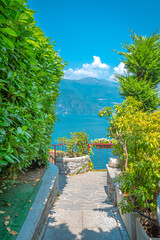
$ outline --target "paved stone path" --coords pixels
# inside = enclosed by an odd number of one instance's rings
[[[77,240],[81,239],[88,240],[129,240],[128,236],[116,207],[113,206],[109,200],[106,190],[107,190],[106,172],[89,172],[83,174],[67,177],[63,175],[60,176],[60,184],[61,194],[54,206],[49,213],[47,226],[44,235],[41,239],[48,240]]]

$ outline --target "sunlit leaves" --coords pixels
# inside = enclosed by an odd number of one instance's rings
[[[71,138],[63,137],[58,138],[58,142],[63,143],[61,144],[66,144],[66,150],[70,157],[80,156],[87,155],[88,151],[88,145],[89,139],[88,141],[88,136],[85,132],[81,131],[83,132],[78,132],[70,133]]]
[[[59,94],[59,83],[63,74],[63,67],[62,60],[53,49],[53,46],[48,38],[46,38],[40,28],[36,27],[33,15],[35,13],[25,5],[26,1],[16,0],[0,0],[0,9],[1,13],[0,18],[0,48],[1,54],[0,77],[0,100],[1,104],[0,113],[0,140],[1,144],[0,153],[0,169],[5,166],[10,167],[10,171],[22,170],[28,166],[34,161],[38,161],[39,164],[48,162],[48,151],[51,141],[51,135],[56,118],[55,113],[55,106],[57,98]]]
[[[114,147],[114,151],[116,155],[119,155],[121,159],[122,169],[124,169],[124,165],[126,160],[126,155],[124,151],[123,144],[126,148],[128,159],[127,167],[126,171],[122,172],[117,180],[120,182],[122,191],[125,192],[126,200],[121,202],[120,206],[124,213],[128,211],[132,211],[136,208],[147,213],[151,211],[156,211],[157,198],[159,191],[159,187],[158,183],[160,180],[160,175],[159,171],[160,167],[160,152],[159,148],[160,140],[160,111],[158,108],[156,111],[149,113],[142,111],[143,107],[142,103],[137,101],[132,97],[128,97],[121,105],[116,105],[114,110],[112,110],[112,114],[110,118],[108,118],[110,125],[109,129],[111,137],[116,139],[117,143]]]
[[[6,44],[8,44],[9,47],[14,48],[14,45],[10,39],[6,37],[2,34],[0,34],[0,37],[4,40]]]
[[[7,27],[8,28],[0,28],[0,32],[6,33],[12,36],[16,37],[17,36],[16,32],[12,29]]]
[[[116,79],[120,84],[120,94],[124,97],[132,96],[137,100],[143,102],[143,110],[150,112],[156,109],[159,104],[160,106],[160,100],[158,91],[156,88],[160,80],[160,34],[155,33],[147,38],[148,37],[143,37],[136,34],[132,32],[131,37],[134,43],[128,44],[123,44],[123,48],[127,51],[123,52],[118,52],[123,58],[122,60],[127,70],[126,74],[122,75],[116,75]]]

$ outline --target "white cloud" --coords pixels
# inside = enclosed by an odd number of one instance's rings
[[[126,73],[127,69],[126,71],[125,64],[122,62],[118,65],[119,66],[114,68],[114,72],[117,74],[122,74]]]
[[[106,79],[109,74],[109,72],[110,66],[106,64],[101,62],[100,57],[96,56],[93,56],[94,60],[93,63],[89,64],[87,63],[82,65],[82,68],[78,68],[74,70],[75,69],[69,68],[68,70],[64,70],[64,78],[69,79],[74,79],[76,80],[87,77],[93,77],[101,79]]]
[[[93,56],[94,61],[90,64],[89,63],[83,64],[81,68],[75,68],[77,69],[69,68],[68,70],[64,70],[64,78],[66,79],[70,79],[77,80],[82,78],[91,77],[97,78],[100,79],[105,79],[110,81],[114,81],[115,77],[115,74],[120,74],[122,75],[126,73],[127,71],[123,62],[119,62],[121,63],[116,67],[112,68],[114,69],[110,71],[113,72],[111,76],[110,74],[109,76],[110,66],[105,63],[102,63],[100,57],[96,56]]]
[[[127,71],[125,67],[125,65],[122,61],[118,66],[119,67],[114,67],[114,72],[113,73],[109,78],[110,81],[113,81],[115,77],[115,74],[121,74],[122,75],[126,73]]]

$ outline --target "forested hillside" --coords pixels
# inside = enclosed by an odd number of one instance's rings
[[[120,96],[118,92],[118,84],[115,82],[113,82],[101,79],[91,78],[82,78],[84,79],[77,80],[73,80],[63,79],[60,84],[60,95],[57,104],[57,114],[61,115],[72,114],[92,114],[97,115],[98,111],[98,110],[107,105],[107,106],[111,106],[117,103],[118,103],[122,102],[122,98]]]

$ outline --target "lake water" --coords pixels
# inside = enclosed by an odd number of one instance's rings
[[[101,118],[95,115],[66,115],[64,116],[60,116],[58,117],[62,120],[61,121],[56,123],[56,125],[54,129],[54,133],[52,135],[52,144],[56,144],[57,142],[58,137],[64,137],[62,136],[70,137],[70,132],[79,132],[83,131],[89,135],[89,141],[96,138],[105,138],[106,136],[108,125],[107,121],[105,118]],[[93,154],[91,154],[91,158],[94,165],[94,169],[106,169],[105,164],[109,162],[109,157],[113,157],[112,150],[110,154],[110,151],[105,149],[100,151],[100,149],[93,148]]]
[[[64,137],[62,136],[70,137],[70,132],[79,132],[83,131],[89,135],[89,140],[97,138],[105,138],[106,136],[108,125],[107,120],[104,118],[99,117],[95,115],[66,115],[64,116],[59,116],[59,117],[61,121],[56,123],[55,127],[54,128],[54,132],[52,135],[52,144],[57,143],[56,141],[58,137]]]

